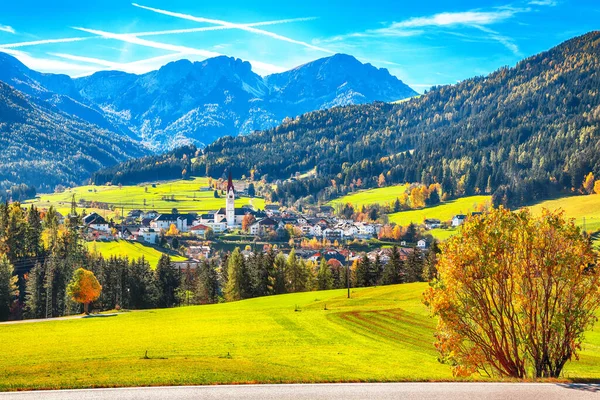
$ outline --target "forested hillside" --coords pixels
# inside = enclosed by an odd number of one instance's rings
[[[65,114],[46,102],[29,97],[0,81],[0,198],[7,196],[7,190],[13,189],[13,199],[19,199],[21,190],[16,184],[26,183],[42,190],[50,190],[59,184],[79,184],[90,176],[92,172],[104,166],[119,163],[130,157],[138,157],[144,154],[140,147],[127,138],[89,124]]]
[[[316,177],[288,181],[278,185],[273,198],[292,202],[301,198],[311,201],[329,199],[356,188],[407,182],[440,183],[447,198],[480,193],[495,194],[494,201],[514,205],[552,196],[558,192],[580,188],[585,174],[592,171],[598,176],[600,169],[600,32],[593,32],[568,41],[548,51],[521,61],[514,68],[505,67],[485,77],[476,77],[451,86],[436,87],[425,95],[399,104],[378,103],[316,111],[286,122],[277,128],[240,137],[225,137],[208,146],[192,166],[192,174],[219,177],[230,167],[236,177],[254,172],[254,178],[272,181],[316,168]],[[139,170],[147,176],[154,167],[145,162],[131,162],[102,175],[100,184],[108,181],[133,183]],[[188,168],[172,154],[167,157],[181,169]]]
[[[451,196],[496,192],[496,198],[515,204],[547,197],[555,191],[579,188],[587,171],[600,174],[600,32],[592,32],[566,42],[548,51],[521,61],[514,68],[503,68],[486,77],[476,77],[452,86],[437,87],[422,97],[395,105],[379,103],[361,106],[352,106],[310,113],[274,129],[242,137],[221,139],[205,149],[193,171],[219,177],[230,166],[237,177],[256,169],[255,175],[282,178],[317,167],[318,178],[290,182],[278,187],[278,196],[291,200],[318,193],[320,198],[330,198],[361,181],[365,187],[379,184],[382,173],[387,184],[406,182],[441,183],[443,192]]]

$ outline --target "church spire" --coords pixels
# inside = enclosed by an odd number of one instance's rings
[[[227,189],[227,193],[229,193],[230,190],[233,190],[235,193],[235,189],[233,183],[231,170],[229,170],[228,183]]]

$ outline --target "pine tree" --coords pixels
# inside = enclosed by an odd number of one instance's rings
[[[128,297],[126,304],[135,309],[142,309],[151,308],[157,306],[159,299],[159,293],[156,276],[151,269],[150,265],[143,257],[133,262],[132,262],[128,270],[126,282]]]
[[[371,262],[365,252],[359,262],[358,260],[357,267],[355,273],[355,287],[368,287],[370,283],[370,276],[372,268]]]
[[[333,288],[333,277],[329,266],[324,258],[322,258],[320,264],[319,271],[317,275],[317,290],[329,290]]]
[[[275,258],[274,264],[273,279],[273,290],[274,294],[282,294],[287,293],[286,276],[287,263],[285,258],[282,254],[278,254]]]
[[[244,293],[244,261],[243,256],[240,252],[239,248],[236,247],[232,254],[228,257],[228,266],[227,270],[228,280],[225,289],[225,297],[227,301],[233,301],[242,300]]]
[[[398,248],[395,245],[391,250],[390,259],[384,267],[382,274],[381,284],[386,285],[397,284],[402,282],[402,259],[401,261]]]
[[[46,272],[46,263],[39,262],[29,271],[26,287],[26,294],[25,301],[24,316],[29,319],[44,318],[46,309],[46,292],[44,284]]]
[[[377,254],[374,262],[372,265],[371,272],[369,278],[369,286],[377,285],[380,283],[383,270],[384,266],[383,265],[379,254]]]
[[[176,302],[176,292],[179,287],[181,282],[179,278],[179,274],[173,266],[170,257],[164,253],[160,259],[155,272],[158,291],[159,295],[158,302],[159,307],[163,307],[165,308],[174,306]]]
[[[0,259],[0,321],[6,321],[9,317],[12,304],[15,298],[17,288],[16,285],[16,278],[13,274],[13,267],[6,256],[1,254]]]
[[[218,275],[214,266],[214,265],[205,260],[197,268],[197,273],[195,291],[195,300],[200,304],[210,304],[218,302],[219,289]]]
[[[437,260],[438,256],[441,252],[437,243],[437,241],[434,241],[428,251],[423,263],[423,269],[422,280],[428,282],[432,281],[433,279],[437,277]]]
[[[406,263],[406,277],[405,282],[416,282],[422,280],[423,266],[423,255],[420,249],[414,246],[411,252],[408,256]]]
[[[310,272],[307,265],[302,259],[299,260],[296,255],[295,249],[292,249],[288,257],[286,264],[286,270],[285,277],[286,275],[287,292],[299,292],[309,290],[309,284]]]

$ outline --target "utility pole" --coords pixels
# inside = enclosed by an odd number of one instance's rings
[[[346,259],[347,275],[347,298],[350,299],[350,265],[349,261],[350,253],[349,246],[346,247],[347,251]]]

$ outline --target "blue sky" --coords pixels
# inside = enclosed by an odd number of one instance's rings
[[[345,0],[261,1],[233,0],[216,1],[194,0],[139,0],[139,4],[120,0],[86,1],[76,0],[22,0],[5,2],[0,7],[0,50],[14,55],[31,68],[42,71],[81,76],[100,70],[115,69],[142,74],[176,59],[200,60],[222,54],[250,61],[255,71],[262,75],[289,69],[312,60],[336,53],[352,54],[360,60],[386,69],[420,92],[432,85],[452,83],[477,75],[486,74],[504,65],[514,65],[518,60],[549,48],[571,37],[600,28],[600,1],[527,0],[514,2],[500,1],[461,1],[447,2],[388,0]]]

